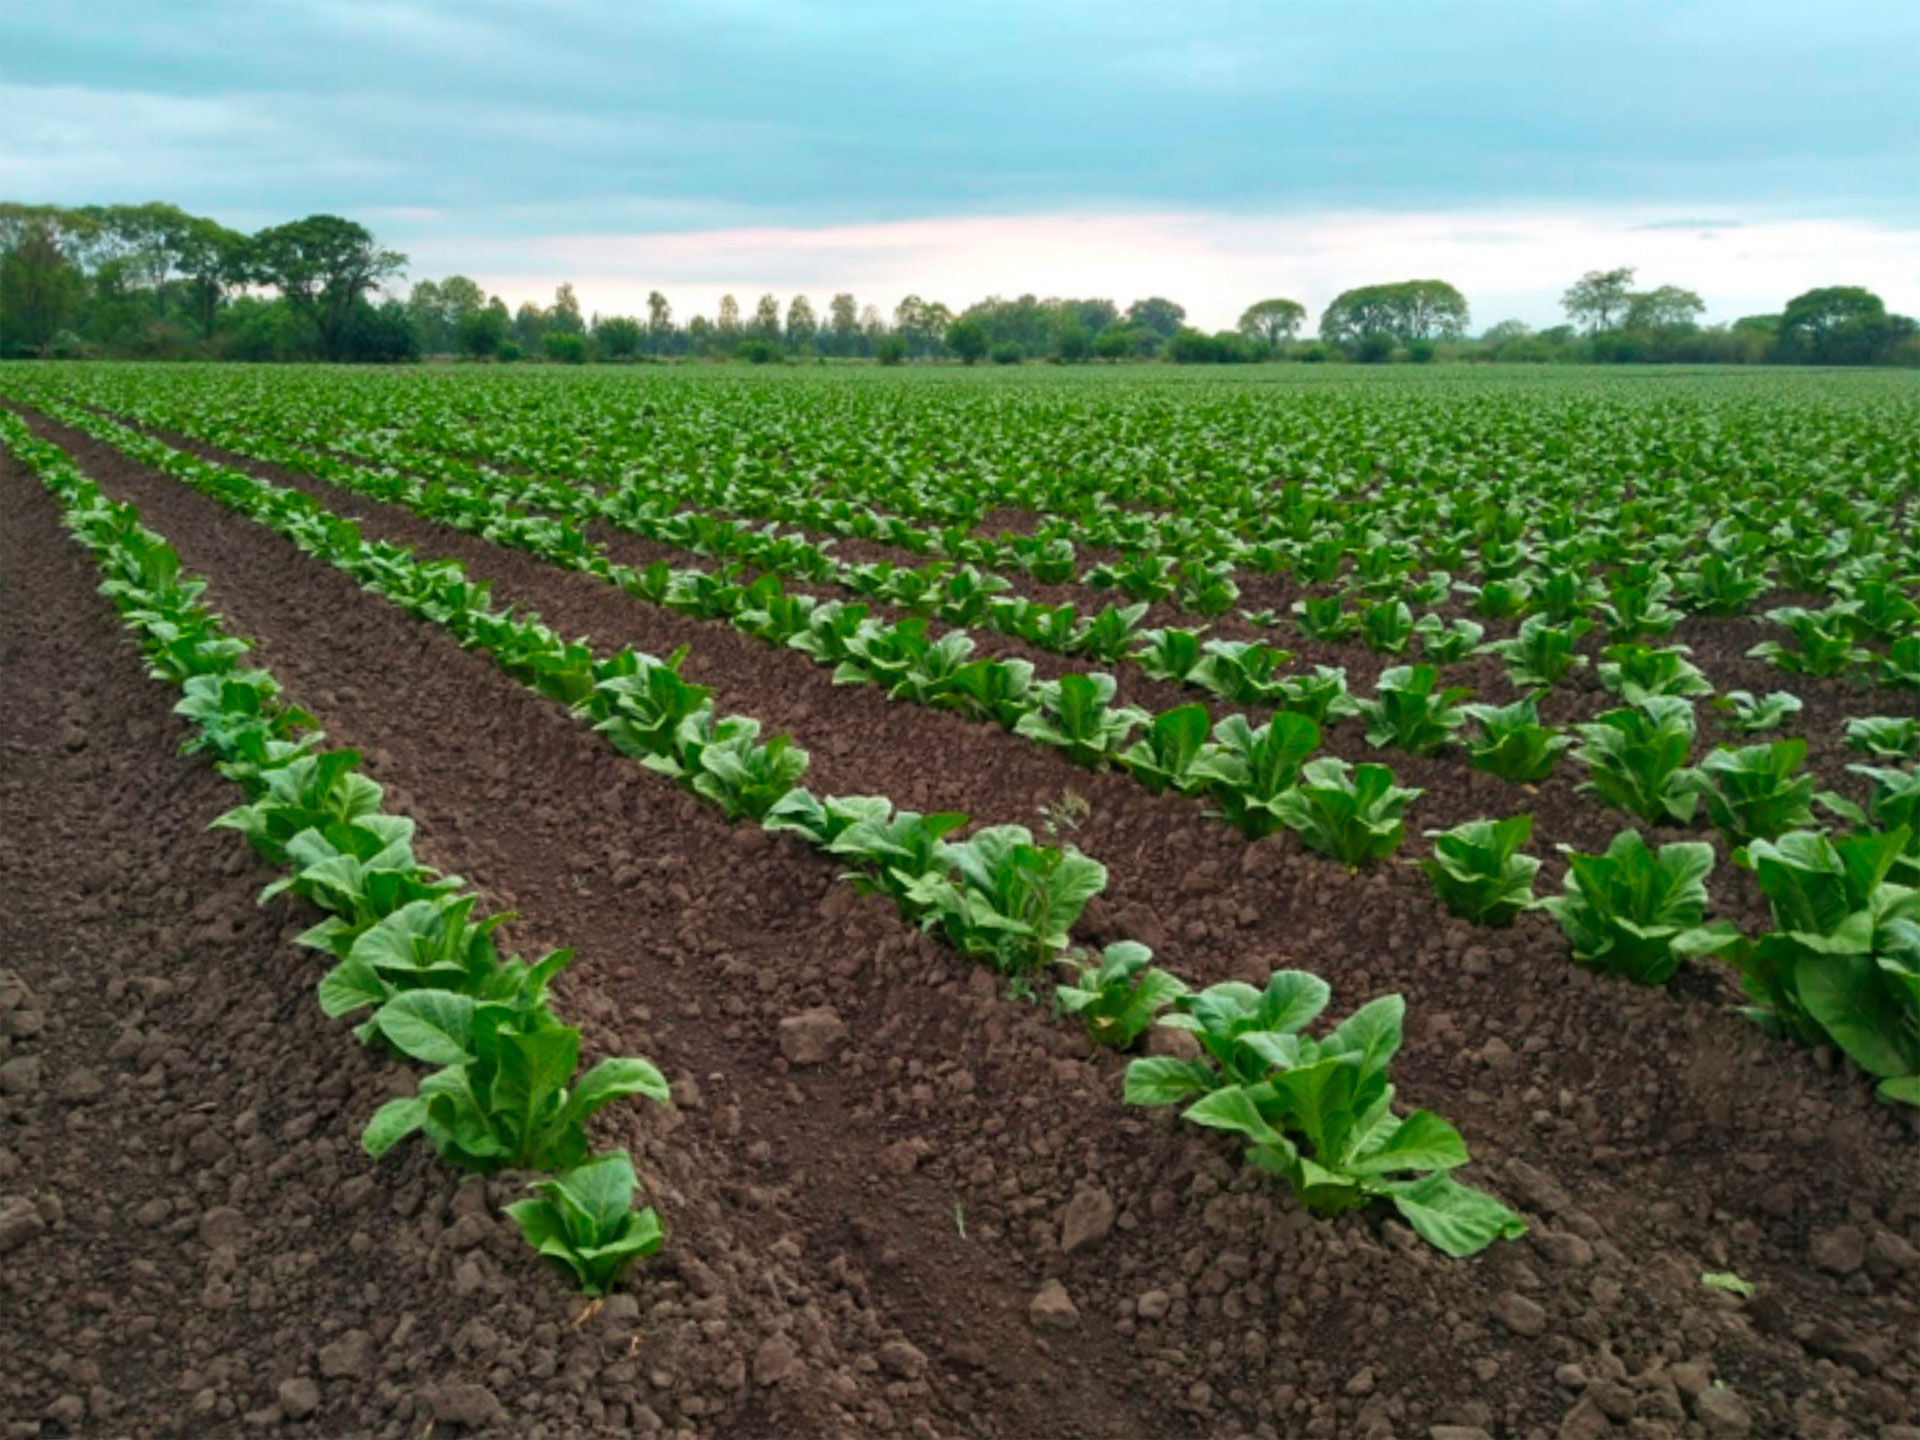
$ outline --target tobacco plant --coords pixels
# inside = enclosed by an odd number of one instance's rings
[[[659,1251],[665,1237],[656,1212],[650,1208],[635,1210],[632,1201],[638,1183],[627,1151],[615,1150],[555,1175],[530,1183],[534,1197],[504,1207],[526,1241],[587,1296],[604,1296],[639,1259],[652,1256]]]
[[[1152,950],[1136,942],[1120,941],[1105,947],[1098,964],[1080,963],[1074,984],[1056,986],[1056,1001],[1061,1011],[1079,1016],[1092,1043],[1117,1050],[1129,1050],[1163,1010],[1188,991],[1186,985],[1176,977],[1151,966]]]
[[[1366,739],[1375,749],[1391,745],[1416,755],[1432,753],[1446,744],[1466,719],[1460,704],[1472,693],[1461,686],[1436,689],[1439,674],[1432,665],[1394,666],[1380,675],[1374,700],[1360,702],[1360,709],[1367,722]]]
[[[1725,717],[1722,723],[1742,733],[1757,734],[1786,727],[1801,712],[1803,705],[1799,697],[1787,692],[1771,692],[1761,699],[1744,690],[1735,690],[1716,697],[1709,703]]]
[[[1577,788],[1597,795],[1604,803],[1652,824],[1691,821],[1698,797],[1680,778],[1696,732],[1691,702],[1675,697],[1655,697],[1643,705],[1603,712],[1591,723],[1576,727],[1582,742],[1573,755],[1589,767],[1589,779]]]
[[[1414,630],[1420,641],[1422,657],[1434,665],[1455,664],[1468,658],[1480,644],[1485,632],[1482,626],[1463,618],[1448,622],[1434,614],[1422,615]]]
[[[1542,616],[1534,615],[1524,620],[1514,638],[1490,643],[1485,649],[1504,660],[1509,680],[1519,690],[1550,689],[1559,684],[1573,668],[1587,665],[1586,657],[1575,654],[1575,644],[1591,627],[1591,622],[1579,618],[1557,627]]]
[[[1365,763],[1353,768],[1338,758],[1328,757],[1306,763],[1295,786],[1277,797],[1272,806],[1282,823],[1297,833],[1308,847],[1334,857],[1353,869],[1383,859],[1399,846],[1404,832],[1402,816],[1407,803],[1425,793],[1420,789],[1395,786],[1393,772],[1385,766]]]
[[[1506,926],[1533,902],[1532,886],[1541,862],[1519,852],[1531,835],[1532,817],[1524,814],[1503,821],[1473,820],[1448,831],[1426,831],[1434,846],[1433,858],[1419,862],[1445,905],[1454,914],[1482,926]]]
[[[1911,717],[1868,717],[1848,719],[1845,724],[1845,743],[1850,748],[1881,760],[1910,761],[1920,756],[1920,722]]]
[[[1711,694],[1713,687],[1704,674],[1686,658],[1691,652],[1688,647],[1680,645],[1658,648],[1636,643],[1611,645],[1602,651],[1602,660],[1596,672],[1604,688],[1621,696],[1628,705],[1637,705],[1654,696],[1694,697]]]
[[[1678,786],[1698,797],[1711,824],[1737,846],[1754,839],[1774,839],[1788,831],[1812,825],[1813,776],[1796,774],[1806,755],[1806,741],[1796,738],[1738,748],[1718,747],[1707,755],[1698,766],[1679,775]]]
[[[1205,784],[1208,776],[1197,765],[1206,746],[1210,720],[1204,707],[1196,703],[1169,709],[1154,717],[1144,736],[1119,754],[1118,762],[1155,795],[1169,789],[1191,795]]]
[[[1145,1106],[1184,1105],[1183,1119],[1245,1136],[1248,1163],[1285,1178],[1303,1204],[1315,1215],[1336,1215],[1374,1201],[1390,1203],[1413,1230],[1449,1256],[1475,1254],[1497,1239],[1518,1237],[1526,1229],[1519,1217],[1491,1197],[1454,1181],[1448,1172],[1468,1162],[1466,1147],[1453,1127],[1427,1110],[1397,1116],[1387,1068],[1401,1043],[1405,1001],[1395,994],[1365,1004],[1319,1041],[1302,1033],[1323,1011],[1331,995],[1324,981],[1302,971],[1274,972],[1264,991],[1233,981],[1180,997],[1162,1024],[1189,1031],[1202,1049],[1197,1059],[1149,1058],[1131,1062],[1125,1080],[1126,1103]]]
[[[1278,668],[1291,658],[1290,653],[1258,642],[1211,640],[1204,643],[1202,657],[1187,675],[1187,681],[1230,703],[1245,705],[1271,704],[1280,693]]]
[[[1320,744],[1320,728],[1304,716],[1281,712],[1256,730],[1243,716],[1230,715],[1215,725],[1213,743],[1205,748],[1191,767],[1222,816],[1250,837],[1257,838],[1276,832],[1283,823],[1281,804],[1300,774],[1302,764]]]
[[[1703,882],[1713,867],[1713,847],[1701,842],[1677,842],[1652,851],[1636,829],[1618,834],[1602,856],[1587,856],[1559,846],[1569,865],[1562,894],[1535,902],[1558,921],[1572,946],[1574,960],[1589,968],[1647,985],[1664,985],[1685,957],[1723,950],[1738,937],[1725,922],[1703,925],[1708,896]]]
[[[1142,631],[1138,638],[1146,643],[1132,655],[1134,660],[1150,678],[1174,683],[1185,682],[1201,661],[1200,638],[1203,632],[1173,628]]]
[[[1464,705],[1463,712],[1479,726],[1480,737],[1468,741],[1468,752],[1471,766],[1517,784],[1536,784],[1547,777],[1559,756],[1573,745],[1573,738],[1556,729],[1540,724],[1536,701],[1529,696],[1503,707],[1481,704]]]
[[[1871,663],[1875,656],[1855,643],[1849,613],[1839,604],[1823,611],[1810,611],[1801,607],[1783,607],[1766,612],[1766,619],[1790,632],[1791,645],[1771,640],[1761,642],[1746,652],[1750,657],[1764,659],[1783,671],[1821,677],[1838,675],[1855,666]]]
[[[1065,751],[1072,762],[1092,769],[1103,765],[1123,749],[1134,730],[1149,722],[1148,714],[1137,707],[1111,705],[1118,684],[1109,674],[1068,673],[1056,681],[1038,683],[1033,689],[1037,708],[1019,719],[1014,732]]]

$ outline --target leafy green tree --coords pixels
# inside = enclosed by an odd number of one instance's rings
[[[1561,305],[1575,325],[1584,325],[1591,335],[1611,329],[1626,317],[1630,301],[1629,292],[1636,272],[1631,266],[1611,270],[1587,272],[1563,294]]]
[[[647,338],[650,351],[657,355],[671,348],[674,328],[670,303],[662,293],[656,290],[649,293],[648,302]]]
[[[1370,334],[1387,335],[1404,344],[1417,340],[1459,338],[1470,318],[1467,301],[1454,286],[1439,280],[1417,280],[1350,289],[1335,298],[1323,314],[1319,330],[1323,339],[1335,343],[1353,343]]]
[[[354,304],[385,280],[404,272],[406,255],[380,247],[370,232],[357,223],[324,213],[258,232],[251,246],[252,273],[259,282],[276,287],[294,311],[313,322],[318,333],[323,357],[339,358]]]
[[[596,321],[593,332],[594,343],[600,355],[607,358],[629,358],[639,352],[645,334],[638,320],[630,317],[614,316]]]
[[[543,341],[543,350],[549,359],[560,363],[578,365],[586,361],[586,345],[584,336],[575,332],[549,329]]]
[[[1184,307],[1162,297],[1150,297],[1134,302],[1126,311],[1126,320],[1129,327],[1150,332],[1164,340],[1172,337],[1185,322],[1186,314]]]
[[[1094,353],[1098,358],[1109,361],[1118,361],[1126,358],[1132,353],[1134,342],[1132,332],[1124,326],[1118,326],[1100,331],[1094,342]]]
[[[860,346],[860,334],[857,302],[852,294],[843,292],[833,296],[829,306],[829,332],[832,338],[833,353],[843,357],[850,357],[858,353]]]
[[[986,355],[990,342],[986,327],[977,319],[963,318],[954,322],[948,329],[945,337],[947,348],[967,366],[973,365]]]
[[[1634,331],[1659,331],[1683,329],[1694,327],[1705,310],[1705,304],[1697,293],[1670,284],[1648,292],[1629,295],[1623,328]]]
[[[7,348],[22,347],[44,357],[55,337],[70,324],[85,291],[84,277],[63,246],[56,217],[50,214],[21,219],[0,261],[0,334]]]
[[[540,350],[546,329],[546,313],[538,306],[529,301],[523,301],[514,314],[512,324],[514,338],[525,354]]]
[[[469,309],[459,319],[454,329],[453,341],[458,353],[475,358],[486,358],[496,354],[508,337],[511,325],[504,303],[497,300],[492,304]]]
[[[204,339],[213,337],[219,308],[232,289],[246,283],[250,266],[250,238],[204,218],[192,219],[179,258],[180,269],[187,280],[187,292]]]
[[[723,296],[719,303],[715,328],[716,342],[721,350],[729,352],[737,345],[742,333],[742,325],[739,304],[733,295],[729,294]]]
[[[1277,353],[1282,342],[1293,338],[1305,320],[1307,310],[1297,302],[1283,297],[1258,301],[1247,308],[1240,317],[1237,328],[1248,340],[1263,345],[1270,354]]]
[[[1880,358],[1895,339],[1913,330],[1913,322],[1888,314],[1881,298],[1860,286],[1835,286],[1807,291],[1788,302],[1780,318],[1778,341],[1782,357],[1820,364],[1869,364]]]
[[[1091,358],[1094,336],[1075,319],[1062,326],[1056,338],[1054,354],[1064,363],[1081,363]]]
[[[779,340],[781,332],[781,319],[779,301],[772,294],[764,294],[757,304],[752,330],[755,337],[771,341]]]
[[[557,289],[554,303],[546,315],[546,332],[578,336],[585,336],[586,323],[571,283],[563,283]]]
[[[795,351],[812,344],[818,333],[818,322],[810,301],[805,295],[796,295],[788,307],[786,321],[786,336],[789,349]]]

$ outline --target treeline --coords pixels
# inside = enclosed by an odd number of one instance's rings
[[[1480,361],[1495,362],[1920,365],[1920,332],[1864,288],[1828,286],[1793,298],[1779,312],[1708,327],[1699,295],[1672,285],[1636,291],[1630,267],[1586,274],[1561,299],[1569,323],[1540,331],[1510,320],[1471,337],[1466,297],[1444,280],[1416,280],[1351,288],[1326,307],[1313,338],[1303,334],[1309,312],[1295,300],[1273,297],[1248,306],[1234,329],[1210,333],[1188,326],[1185,308],[1163,296],[1136,300],[1123,310],[1110,299],[991,298],[959,311],[910,295],[887,313],[840,292],[817,311],[810,296],[761,295],[749,311],[731,294],[709,315],[678,316],[660,291],[649,295],[644,316],[584,314],[571,285],[560,286],[551,305],[509,306],[464,275],[415,282],[403,298],[391,293],[409,263],[355,221],[319,214],[247,235],[164,203],[68,208],[0,203],[0,355],[399,363],[446,356],[482,361],[635,362],[689,359],[773,363],[826,360],[1088,363],[1159,359],[1181,364]]]

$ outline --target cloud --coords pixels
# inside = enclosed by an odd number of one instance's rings
[[[1699,291],[1715,321],[1777,310],[1786,298],[1817,285],[1866,281],[1898,311],[1920,312],[1920,229],[1846,220],[1689,220],[1684,228],[1636,215],[1507,209],[1473,214],[1336,212],[1262,217],[1190,211],[949,218],[827,227],[743,227],[663,233],[580,233],[506,245],[480,235],[446,236],[414,254],[416,274],[461,268],[510,302],[546,302],[561,281],[573,283],[584,307],[606,313],[641,313],[648,291],[659,288],[682,314],[713,313],[723,292],[749,305],[760,293],[809,294],[816,308],[842,289],[889,309],[909,292],[960,307],[991,294],[1133,299],[1160,293],[1187,305],[1193,324],[1224,329],[1254,300],[1279,294],[1304,301],[1315,315],[1340,291],[1354,285],[1413,278],[1445,278],[1467,294],[1478,326],[1512,317],[1543,326],[1561,321],[1557,297],[1584,270],[1631,264],[1643,285],[1677,284]]]

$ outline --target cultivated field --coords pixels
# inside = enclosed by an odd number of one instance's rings
[[[1920,383],[1913,375],[1265,368],[1256,373],[222,368],[0,365],[0,1410],[12,1435],[145,1434],[1543,1437],[1920,1437],[1920,448]]]

